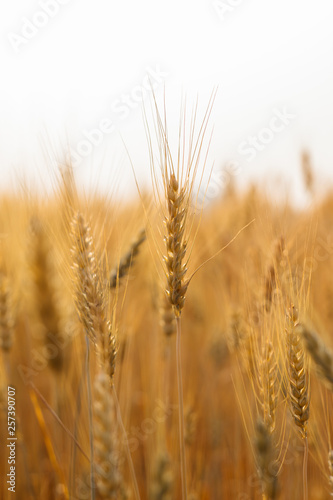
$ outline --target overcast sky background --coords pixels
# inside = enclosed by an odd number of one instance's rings
[[[135,187],[128,154],[132,161],[141,186],[148,182],[150,176],[148,151],[142,113],[143,104],[150,118],[151,91],[147,89],[147,72],[160,105],[165,91],[169,129],[178,130],[181,95],[187,95],[188,109],[199,98],[199,120],[207,105],[212,89],[219,86],[209,125],[214,129],[207,167],[214,164],[215,182],[222,187],[220,173],[227,161],[237,163],[236,182],[243,186],[252,180],[270,179],[269,189],[272,194],[283,186],[297,199],[301,196],[300,153],[303,148],[310,150],[317,177],[318,191],[333,181],[332,133],[333,129],[333,34],[332,25],[333,3],[329,0],[310,1],[306,0],[230,0],[215,2],[211,0],[174,1],[142,0],[113,1],[109,0],[17,0],[0,4],[1,41],[0,112],[0,152],[1,190],[15,185],[24,177],[29,184],[49,185],[56,160],[62,159],[65,149],[82,153],[74,166],[78,182],[109,192],[132,193]],[[247,140],[259,136],[260,151],[245,154]],[[290,117],[283,122],[271,121],[282,110]],[[88,134],[102,126],[104,132]],[[274,124],[272,132],[262,130]]]

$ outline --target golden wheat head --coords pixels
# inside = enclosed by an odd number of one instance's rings
[[[296,424],[300,430],[302,436],[305,437],[307,432],[306,430],[310,412],[310,406],[309,383],[307,370],[305,364],[305,355],[302,341],[298,326],[298,310],[292,305],[287,314],[287,325],[286,329],[287,337],[287,352],[289,372],[289,391],[292,415]]]

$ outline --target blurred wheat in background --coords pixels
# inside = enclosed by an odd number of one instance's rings
[[[272,202],[254,185],[242,191],[233,183],[202,210],[194,186],[205,167],[205,135],[212,101],[202,123],[190,120],[190,127],[180,126],[178,151],[171,151],[165,120],[156,113],[157,152],[149,136],[153,188],[151,193],[141,193],[137,200],[124,203],[96,194],[87,196],[76,187],[75,176],[69,164],[61,172],[53,193],[46,196],[0,195],[0,232],[1,460],[1,498],[7,498],[7,451],[4,444],[7,430],[7,386],[16,387],[16,498],[23,499],[192,499],[328,499],[333,493],[332,392],[333,374],[332,336],[333,316],[333,193],[315,200],[315,176],[308,151],[301,158],[305,190],[312,201],[307,208],[297,208],[287,201]]]

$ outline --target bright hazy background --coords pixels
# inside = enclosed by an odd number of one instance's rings
[[[49,184],[56,161],[62,160],[65,149],[75,151],[89,133],[103,123],[111,132],[104,133],[75,169],[78,182],[109,192],[133,193],[135,188],[129,157],[142,186],[150,180],[149,159],[142,109],[146,109],[151,130],[151,91],[142,90],[148,72],[158,103],[162,104],[165,90],[169,129],[177,130],[181,97],[186,95],[189,112],[198,95],[200,120],[213,89],[218,88],[210,123],[214,129],[207,167],[214,165],[214,171],[221,171],[227,162],[237,162],[237,184],[246,185],[251,179],[265,182],[272,195],[283,187],[296,199],[301,199],[300,151],[305,148],[310,151],[317,178],[317,192],[333,181],[332,123],[333,119],[333,74],[332,70],[333,38],[332,20],[333,4],[331,0],[278,0],[230,0],[215,2],[211,0],[162,1],[158,0],[17,0],[1,3],[0,151],[1,189],[17,186],[24,179],[29,186]],[[240,145],[267,127],[275,112],[284,110],[293,116],[289,124],[271,138],[263,133],[267,140],[251,160],[239,151]]]

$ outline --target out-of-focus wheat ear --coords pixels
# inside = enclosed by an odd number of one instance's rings
[[[96,350],[99,361],[105,373],[109,375],[111,382],[113,385],[116,366],[116,360],[117,356],[118,348],[116,337],[113,331],[112,323],[106,320],[103,312],[100,313],[104,315],[101,316],[101,320],[97,325],[98,329],[96,329]]]
[[[249,331],[247,335],[242,342],[244,350],[244,357],[245,367],[251,377],[254,378],[257,376],[258,370],[258,358],[255,351],[255,341],[254,337],[253,332]]]
[[[285,245],[284,238],[281,236],[275,243],[274,248],[273,261],[270,265],[267,272],[265,280],[265,305],[266,311],[270,310],[272,304],[274,292],[278,284],[278,277],[276,271],[283,258],[285,250]]]
[[[265,280],[265,305],[266,311],[269,311],[271,306],[273,293],[275,284],[276,282],[276,275],[274,265],[271,264],[268,269],[268,271]]]
[[[301,155],[301,164],[303,177],[305,186],[307,190],[310,194],[314,194],[314,183],[313,166],[311,162],[311,158],[309,153],[307,152],[309,151],[303,151]]]
[[[173,490],[174,488],[174,475],[172,469],[172,464],[169,455],[166,451],[159,451],[155,460],[153,471],[152,483],[151,483],[149,499],[152,500],[171,500],[174,496]]]
[[[229,347],[225,333],[219,329],[215,329],[212,334],[209,345],[208,352],[214,364],[217,369],[223,369],[226,365],[226,360],[228,357],[230,347]]]
[[[198,427],[197,422],[197,415],[194,409],[190,406],[188,406],[185,410],[185,442],[187,446],[192,446],[195,442],[195,441],[197,434],[198,429],[196,428]]]
[[[166,255],[164,258],[166,269],[167,282],[166,293],[169,300],[174,309],[176,316],[179,317],[184,306],[186,293],[188,286],[188,281],[184,281],[187,270],[186,264],[184,260],[186,254],[187,246],[185,239],[185,227],[188,208],[187,203],[187,194],[186,187],[180,187],[175,175],[172,173],[165,179],[166,187],[167,209],[167,215],[165,219],[166,233],[165,237],[166,251]]]
[[[66,162],[60,169],[61,183],[61,192],[65,211],[64,212],[65,217],[63,218],[67,221],[72,221],[74,214],[74,208],[77,200],[76,183],[75,184],[74,170],[72,165],[70,162]]]
[[[56,296],[56,290],[54,280],[54,266],[52,261],[53,257],[50,244],[42,224],[37,218],[33,218],[30,224],[32,241],[31,242],[31,253],[32,275],[34,284],[35,300],[35,304],[39,318],[44,330],[44,343],[53,345],[53,354],[48,361],[50,367],[54,370],[58,372],[62,369],[64,360],[64,353],[61,347],[64,343],[65,337],[62,326],[62,321],[59,303]]]
[[[14,324],[12,312],[12,303],[11,294],[8,277],[4,273],[0,271],[0,347],[4,352],[8,353],[11,349],[13,343],[14,333]]]
[[[128,497],[120,467],[121,460],[120,445],[118,435],[118,429],[116,409],[110,390],[110,379],[108,375],[101,371],[96,377],[94,382],[93,429],[94,441],[95,475],[98,498],[103,499],[126,499]]]
[[[8,392],[7,379],[5,371],[5,362],[0,368],[0,417],[2,413],[3,412],[7,414],[8,410]]]
[[[275,449],[270,431],[267,425],[260,419],[256,422],[255,435],[255,439],[254,443],[255,447],[256,461],[260,480],[264,497],[263,498],[267,500],[273,500],[277,498],[278,490],[278,482],[277,478],[278,466],[275,455]]]
[[[166,337],[170,337],[176,333],[176,326],[175,315],[173,309],[167,297],[164,292],[161,298],[160,305],[159,311],[160,309],[160,324],[164,333]]]
[[[112,330],[111,324],[112,323],[108,322],[109,328],[109,338],[107,350],[107,359],[106,357],[107,365],[106,363],[107,369],[107,373],[109,374],[111,382],[113,383],[116,365],[116,360],[118,352],[118,345],[116,336]]]
[[[234,309],[231,314],[228,326],[227,333],[227,340],[228,346],[231,352],[238,351],[240,347],[244,342],[247,337],[247,333],[242,312],[238,309]]]
[[[108,320],[106,292],[104,281],[100,279],[97,268],[94,248],[89,226],[85,222],[81,214],[77,214],[73,220],[72,227],[73,246],[72,248],[75,292],[76,298],[76,305],[79,316],[88,337],[95,347],[99,362],[102,366],[104,371],[109,375],[112,382],[114,377],[116,361],[117,349],[116,333],[112,322]]]
[[[298,328],[298,311],[292,304],[287,314],[286,338],[287,336],[287,351],[289,375],[289,391],[291,411],[295,422],[299,429],[303,438],[307,436],[307,425],[310,413],[310,406],[309,383],[307,369],[305,363],[305,357],[303,345],[300,333]]]
[[[137,237],[133,242],[127,252],[122,256],[118,266],[111,271],[109,281],[111,290],[117,287],[117,283],[120,283],[123,277],[127,275],[131,266],[132,266],[139,252],[141,246],[146,239],[146,232],[143,228],[139,233]]]
[[[330,450],[328,454],[328,463],[329,477],[330,495],[333,496],[333,450]]]
[[[331,350],[326,347],[326,346],[319,336],[314,332],[310,330],[302,324],[298,324],[297,331],[301,336],[304,341],[305,346],[308,352],[315,363],[318,375],[320,376],[329,388],[331,390],[333,390],[333,354]]]
[[[278,397],[277,382],[278,369],[273,345],[270,341],[266,348],[265,357],[263,361],[262,372],[263,380],[262,384],[264,392],[263,399],[264,409],[264,420],[270,433],[273,433],[275,426],[275,415]]]

